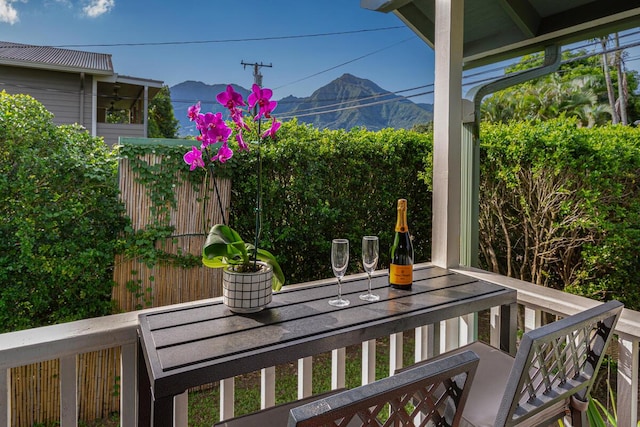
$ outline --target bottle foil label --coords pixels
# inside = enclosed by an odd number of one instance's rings
[[[412,285],[413,277],[413,265],[402,265],[390,264],[390,272],[389,283],[396,285],[405,285],[409,286]]]

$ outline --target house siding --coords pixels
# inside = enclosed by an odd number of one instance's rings
[[[92,75],[85,75],[84,91],[81,90],[81,75],[77,73],[62,72],[6,66],[0,65],[0,88],[10,94],[29,94],[44,105],[47,110],[54,114],[54,124],[72,124],[77,123],[91,131],[92,93]],[[80,107],[82,105],[81,96],[84,100],[83,112],[85,117],[81,117]]]
[[[104,142],[109,145],[112,146],[118,143],[120,137],[127,137],[142,138],[146,137],[143,124],[121,124],[97,123],[98,134],[104,138]]]

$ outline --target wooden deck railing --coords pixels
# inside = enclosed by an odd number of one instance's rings
[[[12,426],[11,399],[11,368],[54,359],[60,359],[61,427],[78,426],[78,376],[76,359],[83,353],[110,348],[121,347],[120,418],[122,426],[137,426],[136,348],[138,311],[122,314],[15,332],[0,335],[0,425]],[[638,422],[638,409],[640,321],[640,312],[625,309],[616,329],[618,340],[618,353],[617,405],[619,426],[636,426]],[[518,293],[518,303],[525,307],[525,324],[527,329],[539,326],[543,312],[565,317],[595,305],[597,301],[541,287],[513,279],[474,269],[460,268],[457,272],[516,289]],[[419,328],[415,332],[415,361],[461,345],[475,338],[475,318],[469,316]],[[375,380],[375,341],[362,342],[362,384]],[[261,406],[271,406],[275,400],[275,366],[262,370]],[[312,358],[298,361],[298,393],[301,397],[311,394]],[[332,353],[332,387],[341,387],[345,381],[345,349],[335,349]],[[233,416],[234,393],[233,378],[221,382],[221,417],[226,418]],[[390,338],[390,371],[402,366],[403,334],[396,334]],[[176,398],[176,426],[187,426],[187,394]],[[500,320],[497,311],[490,317],[493,332]],[[298,286],[314,286],[315,282]],[[492,332],[492,340],[498,340]],[[186,306],[194,303],[180,304]]]

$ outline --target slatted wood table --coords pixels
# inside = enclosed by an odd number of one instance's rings
[[[415,267],[413,288],[408,292],[388,288],[386,274],[379,272],[373,279],[374,292],[382,297],[378,302],[361,301],[357,296],[367,289],[367,279],[363,275],[347,276],[343,283],[343,293],[352,303],[346,308],[334,308],[326,302],[337,294],[336,282],[286,289],[274,295],[273,301],[263,312],[247,315],[232,314],[220,301],[210,300],[199,305],[140,315],[138,371],[139,395],[139,426],[171,426],[173,418],[173,397],[190,388],[355,344],[494,307],[501,308],[501,348],[515,352],[516,291],[429,265]]]

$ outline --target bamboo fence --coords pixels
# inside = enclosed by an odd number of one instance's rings
[[[183,269],[168,265],[157,265],[151,268],[136,260],[129,260],[117,255],[114,274],[116,285],[113,290],[112,299],[119,311],[129,311],[149,307],[155,307],[213,297],[222,295],[222,270],[202,267]],[[194,190],[190,183],[182,183],[174,188],[178,208],[170,210],[171,223],[175,228],[173,240],[155,243],[157,247],[176,255],[184,253],[200,256],[205,237],[204,232],[213,224],[223,222],[223,216],[214,197],[205,204],[205,210],[197,200],[204,192]],[[120,166],[120,186],[127,213],[135,230],[142,229],[153,221],[149,209],[150,201],[144,186],[135,181],[135,176],[128,164],[128,160],[122,159]],[[227,213],[230,204],[231,184],[229,179],[216,179],[215,184],[219,191],[221,204]],[[151,164],[161,161],[161,157],[154,154],[147,154],[144,159]],[[139,292],[131,291],[131,280],[139,281],[136,287]],[[212,178],[208,188],[213,188],[214,183]]]
[[[154,307],[218,296],[222,293],[222,275],[220,270],[201,267],[183,268],[167,265],[157,265],[151,268],[135,260],[129,260],[117,255],[115,262],[114,277],[115,284],[112,294],[112,299],[118,311],[130,311],[145,307]],[[31,427],[35,425],[49,425],[50,421],[60,419],[60,409],[59,360],[53,360],[11,369],[12,427]],[[77,359],[78,368],[79,408],[78,419],[87,422],[97,419],[107,418],[119,412],[120,347],[80,355]],[[208,226],[222,221],[223,217],[217,203],[208,202],[205,210],[196,199],[202,195],[195,191],[189,182],[175,186],[177,208],[170,211],[170,222],[175,228],[174,235],[168,242],[158,242],[166,252],[178,255],[187,253],[200,256],[204,239],[205,221]],[[122,158],[119,165],[119,183],[122,199],[135,230],[143,229],[154,220],[150,216],[150,201],[145,187],[137,182],[128,160]],[[232,184],[226,179],[216,179],[224,211],[228,212]],[[161,157],[148,153],[144,158],[149,163],[162,162]],[[138,284],[141,292],[131,291],[131,280]],[[213,188],[213,179],[207,188]]]

